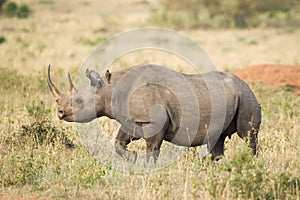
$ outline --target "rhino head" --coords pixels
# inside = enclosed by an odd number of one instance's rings
[[[70,74],[68,72],[68,93],[61,93],[59,89],[54,85],[51,79],[50,70],[50,66],[49,64],[48,69],[47,79],[48,85],[58,105],[57,110],[57,115],[60,120],[64,120],[70,122],[77,122],[82,123],[89,122],[96,118],[101,116],[106,115],[107,109],[106,105],[110,105],[109,94],[108,90],[109,88],[108,84],[109,80],[105,81],[99,74],[92,70],[86,69],[86,76],[90,79],[91,83],[90,86],[83,91],[78,91],[73,84]]]

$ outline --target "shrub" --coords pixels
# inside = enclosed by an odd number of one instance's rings
[[[4,36],[0,36],[0,44],[4,43],[6,40]]]
[[[66,146],[66,147],[70,147],[73,148],[74,146],[73,142],[70,140],[66,134],[66,128],[60,127],[53,125],[52,121],[48,119],[44,119],[46,120],[42,120],[36,121],[29,125],[23,125],[19,131],[17,132],[16,136],[21,143],[22,145],[22,142],[26,142],[27,145],[29,143],[27,142],[32,142],[32,146],[49,145],[62,144]]]
[[[26,109],[29,115],[34,122],[29,125],[23,125],[17,134],[17,137],[24,138],[31,138],[27,141],[33,141],[33,145],[53,145],[57,143],[65,145],[68,147],[74,147],[73,143],[68,137],[66,133],[67,132],[67,128],[55,126],[49,118],[50,113],[51,111],[42,100],[35,100],[26,104]]]
[[[25,4],[24,4],[20,6],[17,12],[17,17],[20,18],[26,18],[30,15],[31,11],[27,5]]]
[[[11,1],[7,3],[6,3],[4,7],[4,14],[9,17],[11,17],[26,18],[30,15],[31,11],[28,5],[24,4],[23,4],[20,6],[18,6],[15,2]]]
[[[12,17],[16,15],[18,7],[16,3],[14,2],[9,2],[5,5],[4,12],[7,16]]]

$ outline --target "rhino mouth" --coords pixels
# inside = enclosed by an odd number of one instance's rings
[[[74,120],[74,116],[71,114],[66,114],[62,115],[58,115],[58,117],[61,121],[62,120],[69,122],[73,122]]]
[[[82,118],[73,114],[68,114],[70,115],[66,115],[59,119],[62,120],[69,122],[85,123],[91,122],[94,118]]]

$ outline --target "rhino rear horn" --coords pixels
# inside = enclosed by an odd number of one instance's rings
[[[71,73],[68,73],[68,77],[69,87],[68,91],[69,93],[70,94],[74,92],[77,92],[78,91],[74,86],[72,82],[72,80],[70,74]]]
[[[50,69],[51,67],[49,63],[47,77],[47,81],[49,88],[51,91],[54,97],[57,99],[61,96],[61,93],[60,92],[52,82],[50,73]]]
[[[91,81],[91,85],[99,88],[99,86],[100,88],[102,84],[101,79],[99,74],[93,70],[86,69],[86,75]]]

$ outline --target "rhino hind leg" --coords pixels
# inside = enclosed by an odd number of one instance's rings
[[[210,152],[212,155],[211,159],[214,160],[219,160],[224,154],[224,145],[225,137],[222,135],[218,140]]]
[[[146,153],[147,151],[146,159],[147,163],[149,163],[152,156],[153,160],[153,162],[156,163],[160,153],[160,149],[164,136],[164,131],[161,131],[155,135],[154,136],[149,138],[145,138],[146,144]]]
[[[221,134],[216,143],[213,147],[211,151],[210,152],[212,155],[211,159],[214,160],[219,160],[224,154],[224,143],[227,136],[228,136],[230,140],[232,134],[236,132],[236,120],[237,116],[234,116],[233,120],[232,121],[225,131]]]
[[[249,119],[250,118],[243,115],[239,115],[238,117],[237,124],[237,132],[239,137],[243,139],[252,150],[253,155],[257,155],[258,134],[259,127],[260,123],[260,120],[258,123],[254,123],[253,117]]]
[[[169,118],[165,109],[162,107],[158,105],[153,105],[155,106],[151,106],[150,113],[151,122],[143,124],[142,128],[143,132],[143,138],[145,139],[146,143],[146,160],[149,164],[151,157],[153,158],[153,162],[156,163],[160,153],[160,148],[162,143],[164,139],[165,133],[168,127],[169,123]]]
[[[238,133],[239,137],[243,139],[252,150],[252,154],[255,155],[257,155],[257,151],[258,137],[257,138],[258,134],[258,129],[252,129],[254,130],[244,131],[238,131]]]

